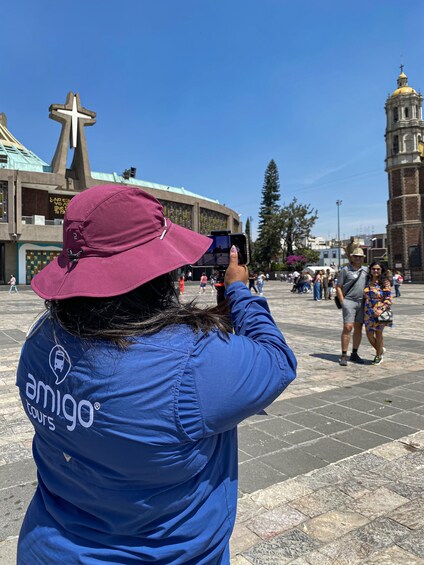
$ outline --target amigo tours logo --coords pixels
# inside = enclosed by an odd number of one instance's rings
[[[61,416],[66,422],[66,429],[71,432],[79,425],[85,428],[91,427],[94,420],[94,412],[101,407],[97,403],[93,404],[87,400],[74,398],[70,393],[63,394],[59,388],[53,388],[47,383],[35,378],[34,374],[28,373],[25,393],[28,412],[33,419],[38,421],[41,425],[46,426],[53,432],[56,428],[57,423],[56,418]],[[66,350],[60,345],[56,345],[51,350],[49,356],[49,365],[55,376],[55,385],[60,385],[67,377],[72,367],[70,357]]]
[[[71,368],[71,361],[69,356],[66,350],[60,345],[57,345],[51,349],[49,356],[49,364],[51,369],[55,375],[56,379],[55,384],[58,385],[64,381],[68,374]]]

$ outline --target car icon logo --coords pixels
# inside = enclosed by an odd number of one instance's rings
[[[60,345],[55,345],[51,350],[49,356],[49,365],[56,377],[55,384],[59,384],[63,382],[67,376],[71,368],[71,361],[69,356],[66,350]]]

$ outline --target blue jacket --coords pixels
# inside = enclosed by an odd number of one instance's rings
[[[18,545],[18,564],[32,565],[63,562],[67,565],[100,563],[213,564],[229,564],[228,544],[235,520],[237,496],[237,424],[270,404],[295,377],[296,359],[271,317],[265,298],[252,296],[243,283],[234,283],[225,291],[230,301],[235,334],[224,337],[215,330],[206,335],[184,326],[172,326],[151,336],[140,337],[124,352],[107,342],[85,342],[69,334],[48,317],[31,333],[22,350],[17,379],[23,406],[35,429],[33,452],[38,471],[38,487],[25,518]]]

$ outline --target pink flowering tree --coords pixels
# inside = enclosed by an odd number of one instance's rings
[[[294,270],[296,270],[301,271],[304,267],[308,261],[306,257],[303,255],[290,255],[286,257],[286,263],[289,269],[293,271]]]

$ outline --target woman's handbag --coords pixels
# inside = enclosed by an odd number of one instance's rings
[[[378,323],[391,323],[393,320],[393,313],[391,309],[389,308],[388,308],[385,310],[376,318]]]

